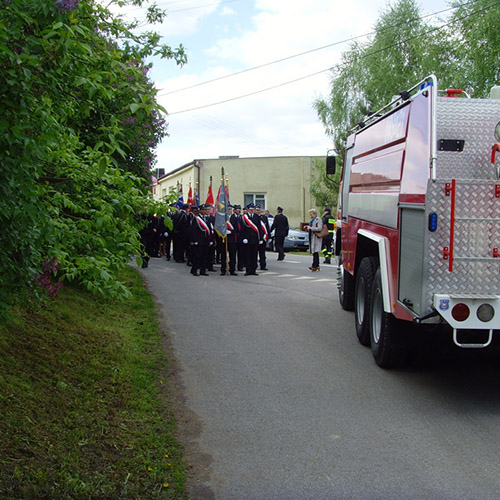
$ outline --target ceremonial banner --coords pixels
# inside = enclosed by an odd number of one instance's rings
[[[176,205],[178,209],[182,209],[183,204],[184,204],[182,188],[182,184],[178,184],[178,200],[176,203]]]
[[[228,209],[227,193],[223,181],[220,187],[216,204],[215,227],[216,232],[223,238],[225,238],[227,233],[227,227],[226,222],[229,218]]]

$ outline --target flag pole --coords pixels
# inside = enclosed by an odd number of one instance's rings
[[[226,226],[226,233],[223,238],[225,257],[225,265],[226,263],[225,275],[229,274],[228,273],[229,262],[228,259],[228,247],[227,228],[227,224]],[[221,167],[222,187],[225,196],[224,167]],[[227,198],[225,195],[226,202],[225,211],[225,217],[227,213]],[[224,224],[228,223],[225,219]]]

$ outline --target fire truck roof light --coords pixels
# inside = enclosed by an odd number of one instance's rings
[[[470,310],[468,306],[466,304],[462,303],[458,303],[453,307],[452,312],[452,317],[457,321],[463,321],[467,320],[470,314]]]
[[[494,308],[489,304],[485,303],[480,306],[477,311],[477,316],[480,321],[484,322],[488,322],[492,320],[495,314]]]
[[[463,93],[463,90],[461,89],[448,88],[447,90],[446,88],[446,97],[453,97],[457,95],[459,95]]]

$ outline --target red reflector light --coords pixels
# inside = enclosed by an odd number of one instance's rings
[[[468,306],[467,305],[463,303],[459,303],[454,306],[452,310],[452,314],[453,318],[457,321],[463,321],[467,320],[470,314],[470,310]]]

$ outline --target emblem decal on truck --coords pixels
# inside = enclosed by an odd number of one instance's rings
[[[449,299],[441,299],[439,303],[439,308],[441,311],[445,311],[449,309]]]

